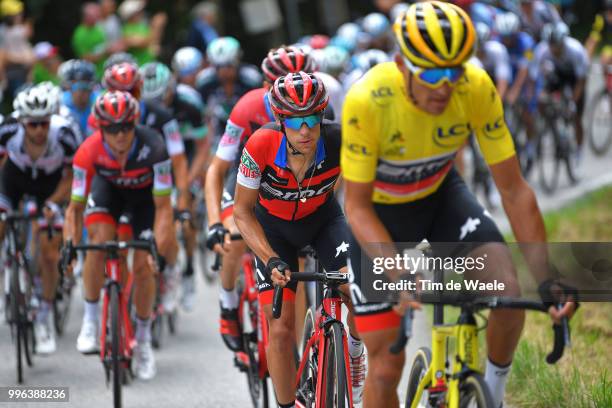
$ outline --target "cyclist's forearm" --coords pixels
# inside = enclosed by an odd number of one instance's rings
[[[372,259],[377,257],[394,258],[397,253],[393,240],[388,231],[376,213],[371,203],[355,204],[347,202],[345,207],[347,220],[355,237],[359,243],[363,251]],[[397,280],[399,276],[395,270],[386,270],[386,275],[393,281]],[[376,244],[385,244],[383,245],[374,245]]]
[[[57,204],[61,204],[65,202],[69,199],[71,191],[72,181],[72,174],[70,171],[70,174],[66,174],[60,181],[55,191],[49,196],[48,201],[50,201]]]
[[[212,225],[221,221],[221,198],[223,190],[223,183],[224,175],[213,159],[213,162],[207,171],[205,183],[205,198],[207,210],[208,224]]]
[[[497,84],[497,90],[500,97],[503,101],[503,99],[508,89],[509,84],[507,80],[499,80]]]
[[[180,154],[171,157],[175,185],[179,194],[178,197],[177,206],[179,210],[188,209],[190,208],[190,202],[188,178],[188,167],[186,158],[184,154]]]
[[[252,208],[250,209],[245,209],[235,206],[233,214],[237,227],[247,245],[255,254],[260,259],[266,264],[271,257],[278,257],[278,256],[271,247],[265,236],[262,226],[256,218]]]
[[[65,220],[63,234],[64,241],[70,240],[75,244],[80,242],[83,228],[83,224],[84,206],[73,201],[69,205],[65,213]]]
[[[573,101],[577,103],[581,98],[584,92],[586,81],[585,79],[579,79],[576,84],[573,91]]]
[[[515,92],[519,93],[525,83],[526,80],[528,75],[528,67],[523,67],[525,68],[521,68],[518,72],[517,77],[512,88],[514,92]]]
[[[207,161],[208,155],[208,145],[206,142],[203,146],[197,145],[197,151],[189,170],[189,180],[193,181],[194,180],[203,173]]]
[[[535,194],[529,185],[523,180],[523,185],[518,187],[511,194],[501,193],[503,206],[511,225],[515,237],[518,242],[526,245],[521,245],[521,250],[532,274],[537,281],[540,282],[549,278],[548,257],[546,232],[542,216],[538,206]]]

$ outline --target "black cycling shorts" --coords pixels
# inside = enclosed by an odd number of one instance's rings
[[[122,189],[118,188],[102,177],[95,175],[92,180],[85,215],[85,222],[87,226],[97,223],[104,223],[125,226],[129,225],[132,229],[123,229],[129,231],[135,238],[148,239],[152,237],[155,213],[155,207],[151,188],[133,189]]]
[[[301,249],[308,245],[315,249],[319,261],[326,271],[337,271],[347,266],[348,244],[348,227],[344,216],[338,202],[334,199],[330,199],[312,214],[303,218],[292,221],[284,220],[268,214],[266,210],[258,205],[255,210],[256,216],[263,229],[269,244],[282,260],[288,264],[291,271],[298,271],[298,255]],[[272,304],[273,288],[270,276],[265,273],[265,265],[260,259],[256,258],[257,280],[261,304]],[[282,294],[284,301],[290,301],[294,299],[298,281],[291,280]]]
[[[504,242],[503,237],[491,217],[471,192],[458,172],[453,167],[436,192],[422,199],[404,204],[394,204],[390,205],[374,204],[375,211],[391,236],[393,242],[420,242],[424,239],[429,240],[435,252],[437,243],[456,243],[459,250],[443,254],[436,251],[436,256],[457,256],[467,254],[460,249],[468,247],[471,251],[481,243]],[[392,303],[378,303],[364,301],[360,287],[363,268],[372,274],[372,262],[362,264],[361,249],[355,237],[350,233],[349,250],[350,266],[353,276],[351,290],[357,325],[360,332],[386,329],[400,326],[400,316],[392,310]],[[444,245],[444,250],[448,250],[449,245]]]

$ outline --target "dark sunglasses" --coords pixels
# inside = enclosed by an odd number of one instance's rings
[[[125,133],[132,131],[135,127],[135,123],[120,123],[116,124],[113,124],[105,126],[102,127],[103,132],[109,134],[117,134],[122,132]]]
[[[283,118],[283,122],[284,126],[293,130],[299,130],[304,123],[308,128],[312,128],[317,125],[321,123],[323,116],[321,113],[315,114],[306,116],[294,117],[289,117]]]
[[[49,120],[45,120],[43,121],[24,121],[25,126],[33,129],[39,127],[47,128],[50,126],[50,122]]]

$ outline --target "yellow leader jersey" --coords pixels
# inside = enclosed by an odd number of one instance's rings
[[[378,64],[352,86],[345,99],[342,115],[342,134],[341,165],[343,177],[349,181],[369,183],[374,182],[373,202],[384,204],[406,203],[422,198],[436,191],[451,168],[457,150],[464,145],[470,134],[474,133],[487,163],[491,166],[515,155],[513,140],[504,120],[502,103],[494,85],[485,71],[468,63],[464,76],[456,86],[448,106],[441,115],[432,115],[418,109],[408,97],[404,78],[394,62]]]

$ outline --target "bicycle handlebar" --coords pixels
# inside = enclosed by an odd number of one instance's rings
[[[221,254],[215,252],[215,260],[211,268],[213,271],[217,272],[220,270],[221,264]],[[242,234],[237,233],[235,234],[230,234],[230,239],[231,241],[235,241],[242,240],[243,239],[241,235]]]
[[[457,293],[421,292],[417,296],[419,302],[426,304],[440,304],[465,308],[470,308],[474,310],[504,308],[530,310],[547,313],[548,311],[543,303],[529,300],[504,297],[477,297],[463,293]],[[554,338],[553,350],[546,357],[547,364],[555,364],[563,355],[565,347],[570,344],[570,329],[567,317],[564,317],[561,324],[553,324]],[[391,347],[390,345],[390,351],[394,354],[398,354],[405,346],[410,336],[406,334],[410,332],[412,322],[409,311],[403,316],[399,334],[397,339]],[[561,303],[558,307],[562,307]]]
[[[326,286],[336,287],[345,284],[349,282],[348,274],[342,273],[338,271],[330,271],[328,272],[298,272],[292,274],[291,279],[298,282],[321,282]],[[280,318],[282,311],[283,287],[276,285],[274,286],[273,307],[272,305],[273,317],[276,319]]]

